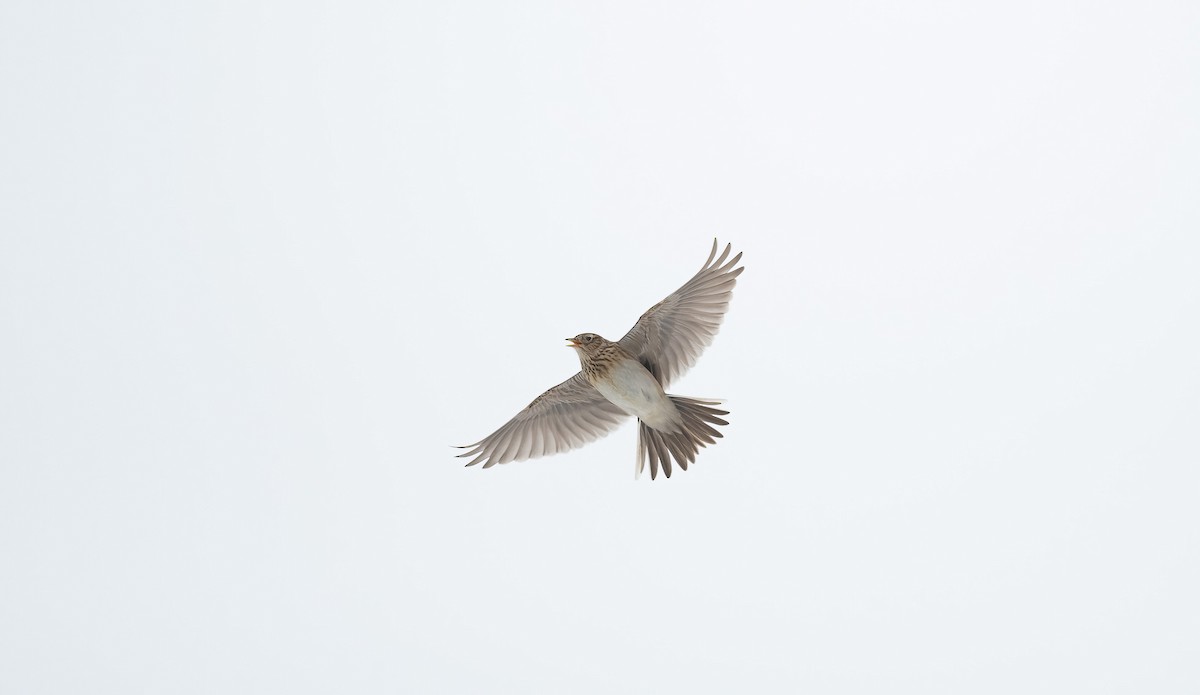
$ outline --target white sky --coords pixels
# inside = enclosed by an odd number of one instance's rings
[[[8,693],[605,693],[718,692],[1193,693],[1200,689],[1200,357],[1200,6],[1193,2],[819,3],[14,2],[0,6],[0,691]],[[633,482],[634,426],[573,453],[489,470],[463,469],[448,445],[476,441],[578,367],[562,338],[589,330],[614,338],[700,267],[714,236],[745,252],[745,270],[718,340],[672,392],[727,398],[731,424],[690,472]]]

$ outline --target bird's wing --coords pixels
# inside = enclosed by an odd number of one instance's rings
[[[623,410],[609,401],[587,381],[581,372],[542,394],[504,425],[481,441],[461,448],[470,449],[459,457],[473,457],[467,466],[483,462],[483,469],[494,465],[560,453],[582,446],[606,435],[616,428],[628,416]]]
[[[664,387],[691,367],[715,336],[728,306],[736,280],[745,268],[735,267],[742,257],[741,252],[727,261],[732,248],[728,243],[720,257],[716,257],[718,245],[715,239],[712,250],[702,269],[684,285],[644,313],[633,327],[619,342],[620,346],[637,358],[659,381]]]

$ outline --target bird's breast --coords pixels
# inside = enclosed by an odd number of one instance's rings
[[[666,432],[677,432],[681,425],[681,418],[675,406],[666,395],[658,382],[648,370],[635,360],[625,359],[618,362],[602,377],[592,380],[593,386],[611,402],[655,429]]]

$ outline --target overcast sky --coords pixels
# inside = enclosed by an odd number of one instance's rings
[[[1200,676],[1200,6],[1193,2],[872,3],[5,2],[0,7],[0,685],[4,693],[939,693],[1197,693]],[[635,426],[578,451],[486,470],[462,467],[450,446],[477,441],[579,367],[562,338],[590,330],[614,339],[701,266],[715,236],[746,255],[722,333],[672,393],[726,399],[731,424],[688,472],[634,482]]]

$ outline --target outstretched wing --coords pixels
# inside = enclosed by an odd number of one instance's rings
[[[735,267],[742,257],[741,253],[726,261],[731,251],[729,244],[716,259],[718,245],[715,239],[712,250],[702,269],[680,288],[644,313],[633,327],[619,342],[620,346],[637,358],[659,381],[664,387],[691,367],[716,335],[731,298],[731,292],[744,268]]]
[[[499,429],[479,442],[459,448],[470,449],[459,457],[474,457],[466,466],[484,462],[483,469],[495,465],[560,453],[577,448],[602,437],[614,430],[628,416],[623,410],[609,401],[592,386],[581,372],[542,394]]]

